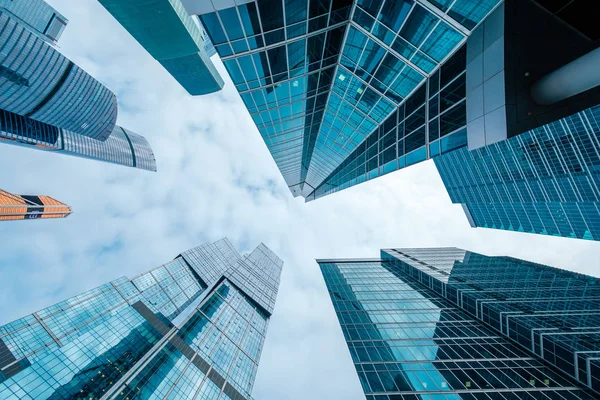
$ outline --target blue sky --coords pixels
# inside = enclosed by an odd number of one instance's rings
[[[254,392],[256,399],[364,399],[315,258],[354,257],[376,257],[382,247],[457,246],[491,255],[510,255],[600,277],[600,243],[490,230],[470,228],[460,207],[451,204],[432,162],[425,162],[310,203],[292,198],[260,136],[219,61],[217,65],[226,78],[226,88],[218,94],[192,98],[159,66],[95,0],[48,0],[71,21],[59,43],[61,51],[116,93],[120,104],[119,124],[146,137],[154,148],[158,164],[158,174],[7,145],[0,146],[0,166],[5,172],[0,188],[14,193],[50,195],[71,205],[75,213],[65,220],[5,222],[0,224],[0,274],[3,284],[0,293],[0,325],[123,275],[132,276],[163,263],[192,246],[228,236],[243,254],[263,241],[285,261],[279,296],[268,334]]]

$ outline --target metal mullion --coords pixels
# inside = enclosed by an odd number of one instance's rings
[[[306,39],[310,37],[316,36],[324,32],[338,28],[347,24],[347,22],[342,22],[325,28],[296,37],[292,39],[281,41],[274,44],[268,45],[255,49],[250,50],[246,52],[242,52],[223,57],[221,57],[221,60],[224,61],[241,56],[252,54],[272,49],[278,47],[282,45],[286,45],[293,42],[304,38]]]
[[[173,383],[163,398],[163,400],[167,400],[184,375],[192,364],[193,359],[197,356],[197,353],[194,353],[191,358],[185,358],[189,361],[185,367],[177,377],[177,378]]]
[[[398,53],[378,38],[373,35],[355,22],[355,21],[351,20],[350,25],[363,33],[367,38],[372,40],[388,52],[392,53],[396,57],[402,61],[406,64],[409,65],[425,78],[429,76],[426,72],[416,65],[411,61],[402,55]]]
[[[544,187],[541,183],[541,178],[539,173],[536,167],[531,170],[535,177],[539,183],[539,188],[546,200],[550,198],[546,191]],[[530,165],[535,165],[530,157],[527,152],[523,152],[523,154],[527,160]],[[552,135],[548,131],[546,126],[542,127],[548,138],[554,141]],[[544,158],[540,157],[540,159],[543,165],[542,165],[549,173],[550,171],[546,163]],[[520,172],[523,177],[526,177],[519,163],[515,163],[517,168]],[[519,137],[518,141],[521,146],[525,146],[523,142]],[[509,147],[514,157],[514,152],[511,146]],[[536,139],[536,145],[537,143],[537,137]],[[532,198],[536,198],[533,195]]]
[[[577,157],[577,161],[579,162],[583,169],[587,170],[588,175],[591,175],[591,170],[590,172],[589,167],[585,162],[585,160],[578,145],[571,145],[572,148]],[[577,193],[580,199],[584,199],[579,189],[575,184],[574,186],[572,182],[569,178],[569,183],[575,193]],[[568,124],[564,123],[561,119],[560,124],[564,126],[564,130],[570,134],[570,135],[574,136]],[[562,152],[556,155],[562,158]]]
[[[448,16],[446,12],[442,12],[440,9],[433,5],[427,0],[415,0],[426,9],[435,15],[440,19],[443,20],[455,29],[461,33],[465,36],[468,36],[470,33],[470,31],[455,20],[449,16]],[[450,10],[450,7],[447,9]]]
[[[322,131],[322,124],[325,117],[326,111],[328,108],[330,97],[333,90],[333,86],[339,69],[342,53],[347,40],[349,29],[348,25],[344,33],[344,37],[341,43],[340,51],[337,57],[337,60],[334,72],[332,77],[331,88],[327,94],[327,98],[325,102],[325,106],[323,110],[323,115],[319,124],[319,129],[316,136],[312,154],[310,160],[309,166],[307,168],[306,177],[310,173],[312,162],[317,145],[319,137]],[[327,43],[327,38],[326,36],[323,48],[323,52],[321,58],[321,63],[322,63]],[[350,21],[354,13],[356,7],[356,3],[354,3],[350,12]],[[318,86],[319,88],[322,76],[320,73]]]
[[[169,332],[162,337],[141,359],[136,362],[132,368],[128,371],[111,387],[107,391],[99,400],[106,400],[110,398],[114,399],[123,388],[126,387],[132,389],[128,386],[138,374],[152,362],[157,355],[170,343],[169,339],[173,337],[176,332],[175,328],[172,328]]]

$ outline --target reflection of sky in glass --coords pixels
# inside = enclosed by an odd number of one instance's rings
[[[398,258],[410,265],[424,272],[438,280],[444,283],[448,283],[451,273],[457,262],[463,263],[469,252],[456,248],[446,248],[437,250],[444,250],[442,251],[432,252],[431,249],[390,249],[382,250],[382,258]]]
[[[385,340],[395,359],[400,362],[403,373],[415,390],[435,390],[444,391],[450,389],[442,374],[436,368],[434,364],[427,362],[437,360],[437,352],[439,347],[434,340],[425,340],[435,336],[436,327],[435,323],[440,320],[442,311],[436,304],[388,271],[380,264],[373,263],[366,266],[377,266],[378,280],[385,280],[389,282],[376,285],[365,284],[364,278],[358,277],[346,277],[346,282],[356,296],[356,300],[360,308],[366,311],[373,324],[373,328],[377,330],[381,338]],[[363,290],[396,291],[411,291],[410,299],[395,301],[390,304],[395,310],[385,312],[377,311],[369,311],[384,303],[378,300],[375,304],[370,296]],[[409,327],[387,329],[379,324],[392,322],[413,324],[416,322],[431,323],[414,325]],[[344,264],[338,264],[343,275],[345,270],[352,271],[352,265],[345,269]],[[456,394],[448,399],[461,399]],[[402,347],[395,347],[394,344],[402,344]],[[394,338],[403,340],[395,342]]]

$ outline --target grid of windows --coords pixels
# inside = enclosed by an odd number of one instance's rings
[[[400,249],[411,264],[400,261],[401,257],[392,251],[382,251],[382,261],[344,260],[323,260],[319,262],[330,296],[360,380],[368,400],[433,399],[508,399],[525,398],[548,399],[590,399],[595,398],[590,392],[581,388],[572,380],[550,368],[538,358],[480,320],[444,295],[428,276],[435,268],[424,267],[440,254],[439,265],[450,270],[451,259],[469,260],[469,253],[458,249],[430,249],[431,258],[421,261],[423,254]],[[423,273],[418,276],[410,271],[417,265]],[[479,265],[471,270],[481,271],[483,266]],[[498,275],[505,276],[505,270],[499,270]]]
[[[0,76],[0,108],[45,123],[69,130],[94,139],[105,140],[114,128],[117,116],[117,105],[116,96],[104,86],[66,58],[52,46],[41,38],[40,34],[29,30],[15,17],[0,9]]]
[[[439,66],[464,42],[470,31],[499,1],[453,1],[449,2],[402,0],[353,0],[341,1],[317,0],[260,0],[200,15],[199,16],[292,192],[310,199],[316,198],[315,189],[322,185],[320,196],[340,189],[339,181],[347,178],[337,176],[330,182],[340,165],[351,157],[360,144],[377,134],[387,117],[399,111],[417,91],[419,86],[426,86]],[[464,104],[438,118],[446,133],[456,131],[464,117]],[[455,148],[464,144],[466,137],[459,135],[440,144]],[[390,149],[383,158],[387,159],[386,173],[393,169]],[[415,141],[426,143],[429,126],[423,129],[422,138],[415,135]],[[347,186],[363,182],[355,177],[344,182]],[[426,159],[430,153],[424,152],[411,158]],[[394,161],[402,155],[395,154]]]
[[[600,165],[600,107],[596,106],[509,139],[472,151],[462,149],[435,159],[435,163],[452,201],[465,205],[474,226],[593,240],[600,240],[600,176],[598,172]]]
[[[419,162],[450,152],[467,144],[466,123],[465,62],[467,58],[463,46],[403,103],[370,135],[352,151],[312,194],[307,197],[307,202]]]
[[[152,149],[145,138],[119,126],[115,125],[110,136],[104,141],[97,140],[28,118],[0,109],[0,141],[10,144],[19,145],[38,150],[55,151],[74,156],[108,162],[152,171],[156,171],[156,161]]]
[[[600,387],[600,382],[594,377],[591,362],[600,355],[600,300],[599,279],[508,257],[491,257],[455,249],[400,249],[384,251],[385,258],[398,259],[394,265],[450,302],[493,329],[578,381],[598,391]]]
[[[250,398],[270,315],[250,291],[231,282],[225,276],[230,268],[240,268],[238,261],[242,259],[227,239],[190,250],[172,261],[131,279],[124,277],[0,327],[0,399],[98,398],[105,396],[127,399],[167,398],[172,399],[235,399]],[[264,278],[265,285],[278,285],[282,262],[262,244],[244,259],[256,270],[257,275],[273,274]],[[220,275],[200,278],[199,272],[210,270],[214,264]],[[201,256],[214,256],[215,264]],[[278,287],[268,287],[276,294]]]
[[[58,12],[43,0],[0,0],[0,8],[13,15],[18,16],[21,21],[27,24],[28,27],[40,34],[39,37],[52,43],[58,40],[68,21],[65,17]]]
[[[70,215],[71,211],[70,207],[48,196],[26,195],[15,195],[7,192],[0,189],[0,221],[13,220],[57,218],[64,218]]]
[[[200,95],[215,92],[222,89],[224,82],[206,53],[204,40],[202,32],[185,10],[180,0],[156,0],[149,4],[147,0],[131,0],[124,2],[120,0],[100,0],[100,2],[147,51],[192,95]]]

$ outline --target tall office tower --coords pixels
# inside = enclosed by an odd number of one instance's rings
[[[597,60],[584,57],[597,46],[598,30],[583,17],[596,11],[590,2],[552,2],[544,0],[467,0],[445,1],[404,0],[246,0],[233,2],[226,0],[181,0],[190,14],[198,15],[293,194],[309,201],[465,146],[474,149],[517,135],[596,105],[600,103],[600,90],[591,88],[600,83],[594,70]],[[552,83],[565,75],[561,67],[566,64],[568,86]]]
[[[202,28],[187,14],[180,0],[157,0],[150,3],[146,0],[98,0],[117,20],[181,85],[190,95],[200,95],[216,92],[223,88],[224,82],[207,54],[210,44],[206,44]]]
[[[319,260],[320,267],[367,400],[468,399],[598,399],[600,391],[600,329],[597,321],[600,314],[599,279],[508,257],[491,257],[455,248],[434,248],[430,249],[382,249],[380,259]]]
[[[594,240],[600,240],[600,128],[600,105],[503,141],[470,151],[464,148],[435,159],[435,163],[452,201],[462,205],[472,227],[481,227]]]
[[[54,32],[62,32],[68,20],[42,0],[3,0],[0,4],[0,45],[2,49],[0,53],[0,108],[41,122],[63,128],[94,139],[105,140],[110,134],[115,124],[117,116],[117,97],[107,88],[61,54],[48,40],[48,36],[58,40]],[[40,29],[45,24],[46,29]]]
[[[119,126],[115,125],[109,137],[103,141],[96,140],[76,133],[24,117],[14,113],[0,110],[0,142],[18,145],[28,148],[47,151],[51,151],[74,156],[102,161],[152,171],[157,171],[155,156],[150,146],[145,138]]]
[[[97,159],[156,171],[155,160],[147,141],[142,137],[115,125],[117,114],[117,101],[113,93],[65,57],[54,47],[67,23],[67,19],[42,0],[0,0],[0,94],[0,140],[5,139],[10,143],[25,145],[40,149],[50,149],[84,157]]]
[[[48,196],[26,195],[16,195],[0,190],[0,221],[30,219],[65,218],[71,214],[71,209],[66,205]]]
[[[151,399],[158,398],[181,399],[248,399],[252,389],[268,325],[278,290],[282,261],[262,243],[248,255],[240,256],[227,239],[190,249],[170,262],[131,279],[124,277],[0,327],[0,399]]]

